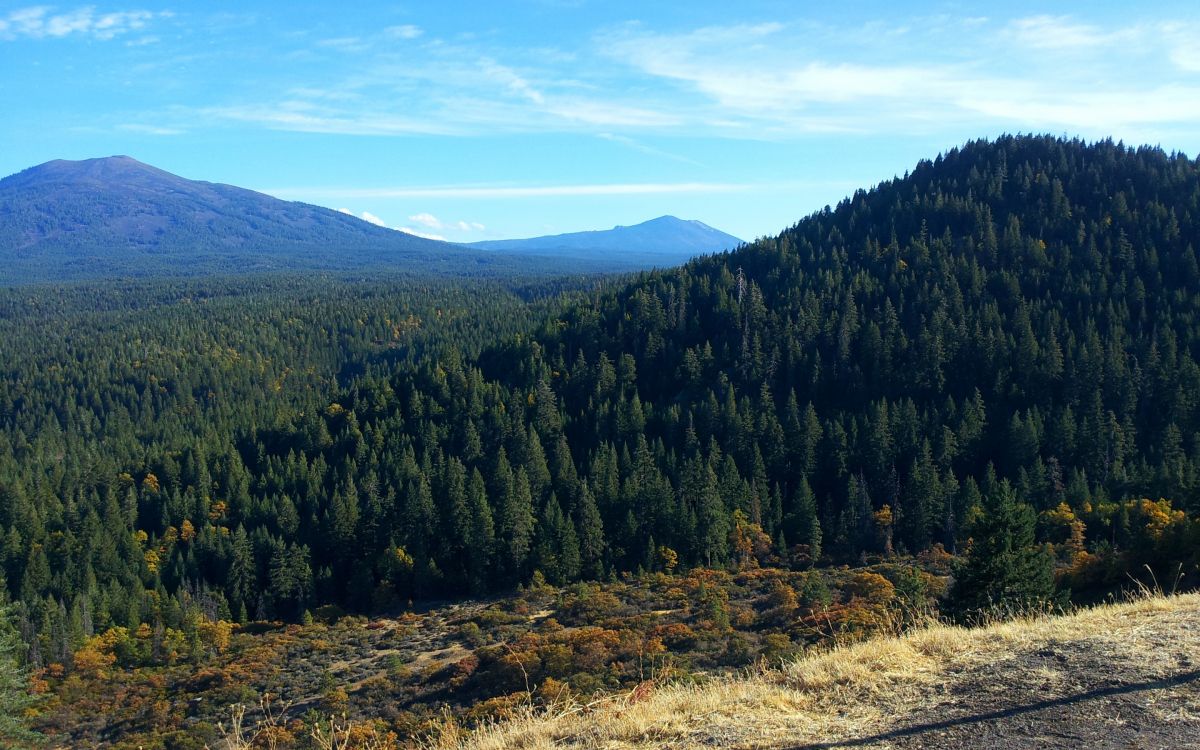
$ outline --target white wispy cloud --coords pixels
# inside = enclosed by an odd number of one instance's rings
[[[350,135],[459,135],[464,133],[462,128],[452,123],[444,122],[437,118],[424,118],[392,112],[329,107],[320,107],[311,102],[285,101],[270,105],[243,105],[205,108],[198,113],[215,119],[257,124],[273,130]]]
[[[356,212],[348,208],[342,207],[333,209],[339,212],[362,220],[377,226],[390,229],[401,229],[397,227],[391,227],[382,219],[376,215],[368,211]]]
[[[435,216],[427,212],[423,212],[408,217],[410,221],[431,229],[439,229],[443,228],[442,222]]]
[[[872,35],[892,37],[894,43],[866,47],[853,43],[861,29],[803,28],[777,23],[705,27],[683,32],[658,32],[633,23],[601,33],[597,43],[612,60],[671,87],[694,106],[696,126],[765,137],[781,137],[809,132],[846,131],[866,134],[932,132],[953,125],[981,124],[1031,130],[1068,128],[1081,133],[1144,132],[1144,126],[1177,126],[1199,131],[1194,91],[1200,80],[1171,78],[1171,67],[1186,72],[1200,72],[1200,55],[1191,26],[1150,22],[1116,27],[1039,14],[1003,23],[913,23],[897,29],[872,29]],[[1147,70],[1156,70],[1152,85],[1147,85]]]
[[[139,123],[125,123],[117,126],[117,130],[145,135],[162,136],[168,136],[181,135],[187,131],[179,128],[158,126]]]
[[[108,12],[98,12],[92,5],[57,13],[52,6],[31,6],[11,11],[0,19],[0,39],[13,40],[22,37],[36,39],[85,36],[101,40],[110,40],[120,35],[143,28],[154,19],[170,17],[171,12],[155,12],[143,10]]]
[[[479,62],[479,72],[484,76],[491,79],[505,88],[510,92],[537,105],[545,104],[545,96],[527,80],[510,67],[498,63],[494,60],[487,58],[482,58]]]
[[[1200,24],[1186,24],[1175,22],[1162,25],[1162,31],[1167,43],[1170,59],[1177,68],[1187,73],[1200,73]]]
[[[1178,67],[1189,72],[1200,72],[1200,39],[1198,39],[1195,46],[1181,46],[1172,51],[1171,58]]]
[[[448,241],[445,236],[428,231],[440,229],[452,229],[462,233],[480,232],[486,230],[486,226],[478,222],[461,220],[447,223],[443,222],[430,213],[424,212],[409,217],[409,221],[420,226],[421,230],[410,226],[402,226],[390,227],[378,217],[368,212],[357,213],[347,208],[335,208],[339,212],[361,218],[371,223],[413,235],[429,239]],[[275,191],[275,194],[281,194],[286,191]]]
[[[394,39],[411,40],[422,36],[423,31],[420,27],[409,24],[401,25],[391,26],[384,29],[384,34],[389,37]]]
[[[595,128],[667,128],[684,124],[678,117],[623,91],[609,90],[580,79],[582,62],[573,54],[557,54],[551,49],[495,48],[481,42],[427,38],[418,26],[390,27],[376,34],[306,40],[295,52],[298,65],[318,60],[336,67],[284,89],[287,96],[205,107],[196,114],[217,120],[246,123],[272,130],[368,136],[428,134],[468,136],[488,132],[590,131]],[[331,61],[326,51],[354,52],[365,64]]]
[[[1015,20],[1010,24],[1009,32],[1017,42],[1031,48],[1055,50],[1093,48],[1101,46],[1136,35],[1136,31],[1132,26],[1110,31],[1094,24],[1080,22],[1068,16],[1036,15]]]
[[[342,188],[309,188],[305,187],[265,189],[261,191],[275,196],[293,198],[354,199],[409,198],[498,198],[576,197],[625,195],[711,193],[730,193],[769,188],[777,185],[733,183],[684,182],[680,183],[644,183],[532,186],[442,186],[420,187]]]
[[[426,212],[419,213],[409,217],[409,221],[420,226],[391,226],[378,216],[368,211],[364,211],[357,213],[347,208],[342,207],[334,209],[340,212],[361,219],[377,226],[401,232],[422,238],[441,241],[449,241],[446,236],[429,230],[452,229],[465,233],[484,230],[486,226],[477,222],[460,221],[448,223],[444,223],[435,216]],[[275,194],[282,194],[286,191],[275,191]],[[347,197],[366,197],[360,195]]]
[[[319,47],[333,49],[344,52],[363,52],[369,50],[371,46],[370,42],[361,38],[356,36],[350,37],[341,37],[321,39],[315,43]]]
[[[1052,123],[1079,131],[1096,128],[1098,123],[1106,123],[1111,127],[1127,131],[1137,127],[1139,132],[1146,132],[1147,126],[1175,123],[1189,123],[1200,122],[1200,86],[1186,87],[1168,86],[1154,88],[1139,92],[1106,93],[1102,92],[1086,92],[1051,98],[990,98],[964,99],[962,104],[987,115],[1017,123],[1033,122]],[[1139,140],[1151,140],[1149,136]]]
[[[905,18],[903,23],[832,24],[795,20],[666,30],[637,22],[604,28],[566,54],[552,48],[509,46],[481,34],[442,38],[410,24],[345,36],[301,35],[297,52],[313,56],[273,93],[195,108],[174,127],[249,125],[268,130],[363,136],[435,135],[465,137],[503,133],[584,133],[651,156],[699,167],[693,160],[659,146],[677,135],[777,140],[827,133],[925,135],[1007,129],[1125,136],[1170,128],[1200,134],[1200,121],[1191,102],[1200,83],[1200,24],[1146,18],[1126,25],[1091,18],[1043,14],[983,19],[944,13],[930,18]],[[609,186],[467,187],[438,188],[487,196],[564,194]],[[4,17],[11,37],[15,23],[48,25],[52,12],[42,11],[27,17]]]
[[[867,99],[902,99],[947,95],[963,84],[963,78],[950,68],[914,63],[869,64],[828,59],[808,59],[792,47],[792,33],[779,23],[748,26],[707,27],[683,34],[651,33],[634,27],[602,40],[607,53],[651,76],[679,83],[741,116],[773,111],[783,116],[814,104],[850,104]],[[749,44],[741,47],[738,40],[750,40]]]
[[[625,146],[637,152],[695,166],[701,166],[699,162],[689,158],[646,145],[630,137],[611,133],[599,133],[596,137]]]
[[[547,112],[565,121],[601,126],[621,126],[643,128],[660,128],[682,124],[680,117],[670,113],[641,106],[624,105],[610,101],[582,100],[575,98],[568,98],[552,104],[546,108]]]
[[[442,241],[448,241],[446,237],[437,234],[425,232],[408,227],[396,227],[397,230],[411,235],[427,239]]]

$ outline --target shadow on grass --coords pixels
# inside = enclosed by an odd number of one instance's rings
[[[921,735],[928,732],[976,724],[1028,714],[1056,707],[1067,706],[1101,698],[1163,689],[1200,681],[1200,669],[1157,680],[1100,688],[1077,694],[989,712],[905,727],[869,736],[829,742],[807,744],[790,747],[783,750],[831,750],[835,748],[848,748],[865,746],[874,743]]]

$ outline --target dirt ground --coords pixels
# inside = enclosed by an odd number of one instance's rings
[[[1021,651],[994,662],[947,674],[945,682],[929,689],[927,706],[896,721],[894,726],[875,733],[824,743],[794,745],[795,750],[834,748],[986,748],[996,750],[1023,748],[1063,748],[1165,750],[1200,748],[1200,660],[1196,637],[1200,622],[1179,623],[1192,632],[1156,631],[1152,622],[1137,635],[1138,653],[1096,648],[1097,641],[1051,641],[1034,650]]]

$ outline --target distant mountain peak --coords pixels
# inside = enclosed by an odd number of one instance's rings
[[[0,180],[0,186],[23,187],[40,184],[76,183],[81,185],[109,182],[116,184],[138,182],[144,185],[157,182],[161,184],[199,184],[152,166],[126,155],[113,156],[78,160],[59,159],[46,162]]]
[[[396,231],[332,209],[284,200],[232,185],[186,179],[123,154],[79,160],[55,159],[0,179],[0,286],[26,282],[129,276],[167,276],[313,270],[329,271],[394,270],[452,275],[503,273],[560,273],[625,271],[684,260],[709,248],[664,255],[645,245],[636,253],[561,253],[534,247],[505,256]]]
[[[664,262],[682,262],[696,256],[733,249],[744,243],[738,238],[716,229],[698,220],[686,220],[670,215],[664,215],[633,225],[618,225],[609,230],[595,230],[521,239],[487,241],[474,243],[469,246],[496,251],[554,253],[561,256],[584,257],[610,256],[615,253],[636,257],[652,256]]]
[[[100,171],[113,171],[122,172],[132,169],[168,173],[144,163],[128,155],[112,155],[114,156],[92,158],[79,160],[56,159],[26,169],[21,174],[29,173],[50,174],[93,174]]]
[[[389,230],[330,209],[280,199],[231,185],[186,179],[123,154],[99,158],[49,161],[0,180],[0,266],[9,270],[9,279],[34,278],[62,279],[100,276],[246,272],[308,268],[319,269],[355,268],[362,265],[419,264],[468,255],[462,248]]]

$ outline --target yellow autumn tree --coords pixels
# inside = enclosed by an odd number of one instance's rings
[[[81,674],[100,679],[106,679],[108,675],[108,670],[116,661],[116,650],[119,644],[128,639],[129,635],[128,629],[123,627],[114,627],[85,640],[84,644],[73,654],[74,669]]]

